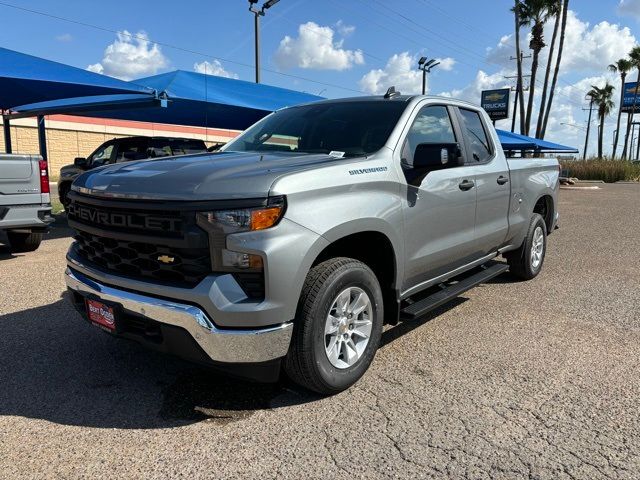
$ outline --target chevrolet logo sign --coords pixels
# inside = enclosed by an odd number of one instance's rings
[[[485,99],[489,101],[497,101],[501,100],[506,96],[503,94],[498,93],[495,93],[485,96]]]
[[[170,264],[174,262],[175,261],[175,257],[173,257],[166,255],[161,255],[157,257],[157,259],[158,261],[165,264]]]

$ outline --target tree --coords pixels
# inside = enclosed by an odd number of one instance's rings
[[[624,100],[624,88],[627,74],[632,70],[633,64],[629,59],[623,58],[618,60],[614,63],[609,65],[608,69],[614,73],[619,73],[621,78],[620,102],[618,110],[616,132],[615,130],[612,158],[616,159],[617,148],[619,139],[619,135],[623,104]]]
[[[522,67],[522,54],[520,46],[520,24],[521,24],[519,15],[520,7],[520,0],[515,0],[515,6],[511,9],[514,14],[515,22],[516,59],[517,65],[517,84],[516,93],[518,96],[520,124],[520,133],[524,135],[525,129],[525,116],[524,93],[524,89]]]
[[[540,52],[546,45],[544,42],[544,26],[547,21],[558,14],[559,3],[555,0],[523,0],[517,4],[516,8],[520,27],[531,26],[531,38],[529,46],[532,51],[532,60],[529,95],[525,123],[525,135],[529,135],[535,90],[536,76],[539,63],[539,56]]]
[[[556,10],[555,21],[551,44],[550,45],[543,86],[543,90],[540,102],[540,106],[537,121],[535,138],[542,138],[541,136],[546,105],[551,70],[557,37],[560,29],[560,25],[561,17],[560,13],[562,9],[562,0],[555,0],[557,4]]]
[[[622,155],[622,159],[626,159],[628,152],[631,158],[630,152],[627,151],[629,146],[628,144],[631,131],[632,123],[635,112],[636,105],[638,93],[638,82],[636,85],[632,106],[631,113],[628,114],[627,126],[626,130],[624,146]],[[638,69],[638,80],[640,80],[640,45],[635,45],[629,54],[630,61],[632,62],[634,68]]]
[[[598,141],[598,158],[603,158],[603,138],[605,118],[609,115],[615,106],[615,104],[612,99],[615,87],[607,82],[604,87],[600,88],[592,85],[592,89],[587,94],[587,96],[592,98],[594,103],[597,107],[598,111],[599,124]]]
[[[552,105],[560,69],[565,38],[566,31],[567,19],[569,0],[564,0],[562,8],[562,16],[558,54],[556,60],[555,69],[548,100],[541,133],[540,138],[544,139]]]

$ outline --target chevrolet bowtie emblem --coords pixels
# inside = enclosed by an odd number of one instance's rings
[[[175,261],[175,257],[173,257],[166,255],[161,255],[157,257],[157,259],[158,261],[163,263],[166,264],[170,264],[174,262]]]

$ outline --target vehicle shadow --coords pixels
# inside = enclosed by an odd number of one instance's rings
[[[422,326],[426,323],[468,301],[468,298],[462,297],[456,297],[447,303],[435,309],[418,319],[403,321],[398,324],[383,331],[379,348],[384,348],[395,340]]]
[[[205,420],[221,423],[233,422],[252,415],[257,410],[283,407],[314,401],[319,397],[285,382],[274,384],[260,384],[231,378],[210,369],[185,362],[173,357],[152,352],[135,343],[116,339],[85,322],[64,297],[52,304],[0,316],[0,350],[2,358],[0,362],[0,415],[12,415],[41,419],[61,424],[102,428],[125,428],[148,429],[174,427]]]

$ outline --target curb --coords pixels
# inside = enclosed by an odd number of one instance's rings
[[[598,186],[582,186],[584,187],[576,186],[560,186],[561,191],[562,190],[599,190],[602,188]]]

